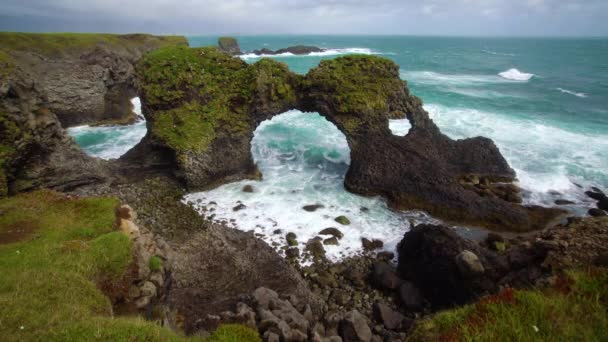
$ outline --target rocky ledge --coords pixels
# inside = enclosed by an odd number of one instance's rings
[[[40,188],[50,188],[60,190],[69,190],[85,184],[104,182],[116,174],[108,164],[84,154],[63,129],[70,126],[133,117],[131,98],[136,96],[134,63],[145,53],[164,46],[188,45],[184,37],[160,37],[142,34],[124,35],[96,34],[56,34],[0,33],[0,196]]]
[[[282,48],[275,51],[265,48],[258,50],[251,51],[254,54],[259,55],[277,55],[289,53],[295,55],[307,55],[313,53],[317,53],[326,51],[327,50],[318,47],[312,46],[299,45],[295,46],[291,46],[286,48]]]
[[[528,231],[545,227],[563,214],[561,210],[521,206],[517,187],[510,184],[515,174],[492,141],[481,137],[455,141],[442,134],[422,107],[422,101],[409,93],[406,83],[399,78],[399,68],[392,61],[374,56],[350,56],[324,61],[303,76],[291,72],[285,64],[269,59],[263,59],[251,65],[211,48],[166,48],[146,55],[137,66],[139,91],[150,130],[142,142],[121,160],[126,167],[139,167],[141,174],[159,164],[167,165],[191,189],[202,189],[238,179],[260,177],[250,154],[252,134],[259,123],[291,109],[321,113],[345,135],[351,150],[351,164],[345,178],[345,186],[350,191],[366,195],[383,195],[396,209],[419,209],[446,220],[498,230]],[[388,128],[388,119],[406,117],[413,126],[405,137],[394,136]]]

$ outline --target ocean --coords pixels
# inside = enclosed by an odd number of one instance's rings
[[[351,53],[373,54],[391,59],[401,67],[401,76],[414,94],[420,97],[431,117],[445,134],[455,139],[482,135],[492,139],[515,170],[527,204],[553,206],[556,199],[572,200],[577,204],[564,207],[582,215],[594,203],[583,194],[590,185],[608,189],[608,39],[508,38],[473,38],[346,36],[242,36],[237,38],[243,51],[265,48],[275,49],[296,45],[315,45],[329,50],[306,56],[281,55],[271,57],[286,62],[293,71],[303,74],[323,60]],[[291,231],[296,233],[301,244],[313,237],[324,227],[339,227],[345,235],[339,246],[326,246],[329,257],[334,260],[360,251],[360,237],[382,239],[386,249],[393,249],[411,224],[436,220],[421,212],[395,212],[390,210],[382,199],[361,197],[345,191],[342,182],[349,163],[349,150],[344,136],[330,123],[318,114],[291,111],[264,122],[257,128],[252,144],[253,157],[265,177],[261,182],[247,181],[228,184],[207,192],[190,194],[184,199],[213,209],[214,219],[244,230],[251,230],[264,235],[265,241],[284,243],[284,233]],[[67,130],[88,153],[106,159],[119,157],[145,135],[145,121],[132,126],[120,127],[77,127]],[[216,45],[217,37],[189,37],[191,46]],[[395,120],[390,123],[394,133],[404,135],[410,127],[406,120]],[[352,221],[349,226],[342,226],[333,220],[338,215],[345,215]],[[314,212],[303,211],[302,205],[319,204],[324,206]],[[259,59],[253,55],[247,54],[240,57],[252,64]],[[243,185],[253,185],[254,193],[242,192]],[[241,202],[247,206],[238,212],[231,209]]]

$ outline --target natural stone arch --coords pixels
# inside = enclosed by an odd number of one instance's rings
[[[421,209],[446,220],[489,228],[524,231],[543,227],[562,212],[556,210],[524,207],[504,200],[508,198],[490,183],[514,181],[515,174],[491,140],[481,137],[455,141],[442,134],[423,109],[421,100],[411,95],[405,83],[399,77],[399,67],[390,60],[373,56],[350,56],[324,61],[303,76],[291,72],[285,64],[265,58],[251,65],[211,48],[167,48],[146,55],[138,65],[137,72],[144,113],[149,123],[148,135],[134,151],[123,158],[125,164],[149,165],[151,160],[161,155],[168,159],[165,165],[176,165],[174,172],[191,189],[202,189],[238,179],[259,176],[250,153],[253,132],[260,122],[292,109],[319,113],[335,125],[346,136],[351,152],[351,164],[345,178],[345,186],[350,191],[366,195],[382,195],[397,209]],[[389,128],[389,119],[407,117],[411,124],[410,132],[405,137],[393,136]],[[487,192],[481,192],[461,181],[468,174],[487,181]]]

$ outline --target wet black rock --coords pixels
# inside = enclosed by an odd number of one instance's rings
[[[320,204],[315,204],[311,205],[306,205],[302,207],[302,209],[308,212],[315,212],[317,209],[324,208],[324,205]]]
[[[376,239],[370,240],[366,238],[362,238],[361,240],[363,249],[366,251],[373,251],[379,249],[383,247],[383,242],[380,240]]]
[[[569,200],[559,199],[557,201],[556,199],[554,203],[557,205],[572,205],[576,203],[574,202]]]
[[[322,235],[331,235],[339,239],[342,239],[343,237],[343,233],[338,229],[333,227],[329,227],[324,229],[317,234]]]
[[[254,191],[254,189],[252,185],[245,185],[244,187],[243,185],[242,191],[246,193],[253,193]]]
[[[233,211],[238,211],[242,210],[246,208],[246,205],[245,205],[241,203],[237,205],[238,206],[233,207]]]
[[[588,214],[593,217],[600,217],[605,216],[608,214],[603,210],[595,208],[592,208],[588,210]]]

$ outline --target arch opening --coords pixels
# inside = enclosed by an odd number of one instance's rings
[[[67,129],[67,133],[72,136],[77,144],[87,155],[107,160],[112,159],[117,159],[135,147],[143,138],[146,134],[147,130],[146,121],[142,113],[142,106],[139,97],[133,97],[130,101],[133,107],[133,111],[137,118],[136,122],[126,125],[106,125],[94,126],[86,125],[71,127]]]
[[[337,126],[318,113],[290,110],[263,121],[259,124],[254,132],[250,149],[254,161],[263,176],[261,180],[245,180],[226,184],[211,190],[189,194],[183,200],[190,203],[206,218],[246,231],[252,231],[285,256],[286,233],[295,233],[301,262],[309,262],[304,256],[307,242],[317,236],[326,239],[332,237],[318,234],[325,228],[336,227],[345,235],[337,241],[338,245],[328,244],[324,246],[327,258],[334,261],[361,251],[362,247],[361,238],[382,240],[387,251],[394,249],[410,219],[425,221],[429,218],[418,212],[395,212],[389,209],[385,200],[379,197],[365,197],[348,192],[344,187],[344,179],[350,164],[350,149],[345,136]],[[345,216],[351,223],[346,225],[336,221],[338,216]]]

